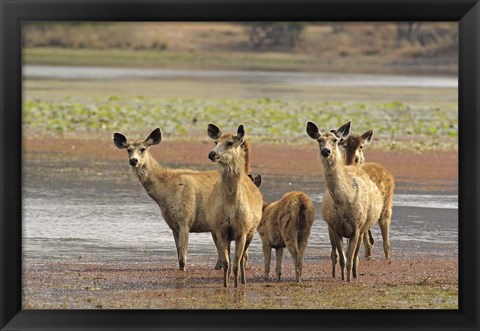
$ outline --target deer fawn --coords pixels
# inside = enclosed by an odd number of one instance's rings
[[[302,274],[303,259],[314,218],[314,207],[312,201],[305,193],[295,191],[284,194],[280,200],[268,204],[264,204],[262,218],[257,230],[261,238],[264,257],[264,274],[265,280],[268,280],[270,270],[271,254],[272,247],[276,249],[276,276],[279,281],[281,277],[282,269],[283,250],[286,246],[294,261],[296,278],[296,282],[300,282]]]
[[[365,158],[363,152],[363,145],[371,143],[373,136],[373,130],[368,130],[360,136],[356,135],[350,135],[340,143],[344,147],[345,161],[345,165],[356,165],[362,168],[368,174],[370,178],[377,186],[383,198],[383,208],[378,223],[382,234],[384,253],[386,258],[390,258],[390,247],[389,230],[391,222],[392,213],[393,197],[395,182],[393,174],[385,167],[379,163],[371,162],[365,162]],[[368,236],[364,234],[365,258],[367,259],[371,258],[373,249],[374,240],[369,229]]]
[[[215,141],[216,147],[209,153],[208,157],[211,161],[219,164],[220,177],[213,189],[207,203],[207,221],[216,239],[219,257],[224,271],[224,287],[229,287],[231,266],[229,250],[230,242],[235,240],[235,252],[233,264],[234,281],[235,287],[238,287],[238,270],[240,269],[242,285],[246,283],[245,273],[246,253],[262,215],[262,204],[263,198],[261,192],[249,177],[245,167],[245,153],[242,153],[242,145],[245,141],[245,133],[243,124],[239,126],[236,135],[228,133],[224,135],[216,125],[208,124],[208,136]]]
[[[161,132],[158,127],[144,140],[137,140],[129,141],[123,134],[115,132],[113,136],[113,142],[117,148],[127,150],[130,164],[134,172],[150,197],[157,203],[165,220],[172,231],[177,251],[180,270],[185,270],[186,266],[189,232],[211,232],[210,228],[206,220],[205,206],[213,186],[219,177],[217,171],[198,171],[166,168],[159,165],[151,155],[148,149],[153,145],[159,144],[162,137]],[[220,262],[216,261],[219,267]]]
[[[347,278],[349,282],[351,273],[356,279],[358,266],[358,254],[362,237],[380,217],[382,202],[382,197],[377,187],[364,170],[355,166],[346,166],[338,145],[341,138],[346,138],[350,130],[350,121],[333,132],[320,133],[317,126],[309,121],[306,128],[307,134],[319,143],[320,156],[326,188],[323,198],[321,211],[323,218],[328,225],[329,235],[332,248],[331,258],[332,262],[332,276],[335,277],[335,268],[337,260],[337,250],[340,261],[342,280],[344,280],[345,258],[343,250],[343,238],[348,238],[348,244],[346,265],[347,271]]]

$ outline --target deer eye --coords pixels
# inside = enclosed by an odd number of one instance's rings
[[[141,148],[140,151],[142,154],[146,149],[145,148]]]
[[[233,142],[229,142],[228,141],[227,146],[233,146]]]
[[[127,152],[130,153],[132,152],[132,149],[127,149]]]
[[[216,141],[213,143],[216,145],[219,143]]]
[[[333,139],[334,144],[335,143],[339,140],[335,138],[336,139]]]
[[[363,149],[363,146],[360,146],[360,149]]]

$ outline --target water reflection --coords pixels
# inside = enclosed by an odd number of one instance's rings
[[[56,187],[25,185],[23,204],[23,232],[24,256],[29,257],[50,257],[77,258],[81,256],[104,260],[146,259],[159,255],[176,256],[175,244],[170,230],[161,216],[158,206],[138,187],[128,187],[111,183],[107,185],[86,186],[81,189],[73,189],[69,187]],[[446,255],[456,255],[458,246],[458,200],[457,195],[396,194],[391,229],[392,250],[406,252],[441,252]],[[303,187],[315,202],[316,216],[308,246],[316,249],[329,250],[330,246],[325,222],[320,217],[320,208],[321,195],[315,194],[319,188],[306,185],[301,179],[293,182],[293,187]],[[215,256],[216,251],[209,233],[190,234],[189,245],[189,255],[206,256]],[[262,261],[261,240],[256,235],[249,249],[251,258],[255,261]],[[267,200],[277,199],[279,194],[288,190],[266,185],[262,189]],[[381,251],[381,234],[377,225],[372,229],[376,244],[376,250]]]
[[[23,78],[74,79],[137,79],[141,78],[163,80],[181,79],[202,80],[223,80],[249,84],[257,83],[268,84],[305,85],[310,86],[369,87],[393,87],[458,88],[458,79],[454,77],[430,77],[414,75],[409,76],[397,75],[375,75],[369,74],[335,73],[293,72],[269,71],[223,70],[187,70],[183,69],[139,68],[94,67],[31,65],[23,65]]]

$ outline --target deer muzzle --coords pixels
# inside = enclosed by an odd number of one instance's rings
[[[329,156],[331,152],[329,148],[322,148],[320,152],[322,156],[327,157]]]
[[[217,153],[214,151],[212,151],[208,154],[208,158],[213,162],[214,162],[218,161],[219,157]]]
[[[129,161],[129,162],[132,167],[137,165],[138,161],[138,159],[136,158],[131,158]]]

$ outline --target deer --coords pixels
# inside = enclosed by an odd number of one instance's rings
[[[321,133],[315,123],[308,121],[306,129],[308,136],[318,142],[320,154],[321,165],[323,169],[323,175],[326,186],[321,208],[321,214],[328,227],[329,237],[332,248],[331,256],[332,266],[332,277],[335,277],[335,271],[338,255],[340,262],[342,280],[345,280],[345,265],[347,273],[347,281],[351,282],[351,275],[356,279],[358,268],[358,255],[363,235],[367,232],[380,217],[382,206],[382,197],[377,187],[364,170],[353,165],[345,165],[344,157],[339,148],[339,141],[349,135],[351,122],[346,123],[333,132],[329,131]],[[343,249],[343,237],[348,239],[346,261]]]
[[[395,185],[394,176],[386,167],[379,163],[373,162],[365,162],[365,158],[363,152],[364,145],[370,144],[373,138],[373,128],[360,135],[350,135],[343,140],[340,144],[344,148],[345,165],[355,165],[362,168],[368,174],[370,178],[377,186],[383,198],[383,208],[378,222],[382,235],[385,258],[390,259],[390,245],[389,232],[392,214],[393,196]],[[369,229],[368,235],[364,235],[365,259],[370,259],[373,251],[374,240]]]
[[[267,282],[269,278],[272,247],[275,248],[276,258],[276,266],[275,270],[278,282],[281,278],[282,270],[283,251],[286,246],[294,261],[295,269],[295,278],[296,282],[300,283],[302,274],[303,260],[314,218],[314,209],[313,202],[305,193],[297,191],[292,191],[284,194],[280,200],[270,203],[264,203],[262,218],[257,229],[261,239],[264,258],[264,278]]]
[[[128,153],[129,163],[134,173],[148,194],[157,204],[160,208],[162,215],[173,234],[177,252],[179,270],[185,271],[187,257],[189,233],[212,232],[206,220],[206,204],[212,189],[220,176],[216,170],[208,171],[199,171],[184,169],[174,169],[161,166],[152,156],[150,152],[151,146],[160,144],[162,137],[161,129],[156,127],[145,140],[129,140],[122,134],[116,131],[113,135],[113,141],[115,146],[120,149],[126,149]],[[214,269],[220,269],[220,260],[218,259]],[[250,170],[250,163],[245,163],[246,172]],[[248,147],[244,144],[244,152],[248,155]],[[212,234],[215,245],[215,238]]]
[[[252,240],[262,215],[263,197],[259,189],[250,178],[245,168],[245,153],[242,153],[242,145],[245,141],[245,132],[243,124],[239,126],[236,134],[228,133],[223,134],[215,124],[209,124],[207,131],[209,137],[215,141],[215,147],[208,155],[209,159],[219,165],[218,170],[220,175],[207,201],[206,220],[216,239],[219,258],[224,271],[223,286],[227,288],[229,286],[231,270],[233,269],[234,279],[234,286],[238,288],[238,272],[240,268],[240,280],[242,284],[246,284],[245,269],[247,250]],[[235,248],[233,265],[230,260],[230,245],[231,241],[235,241]]]

